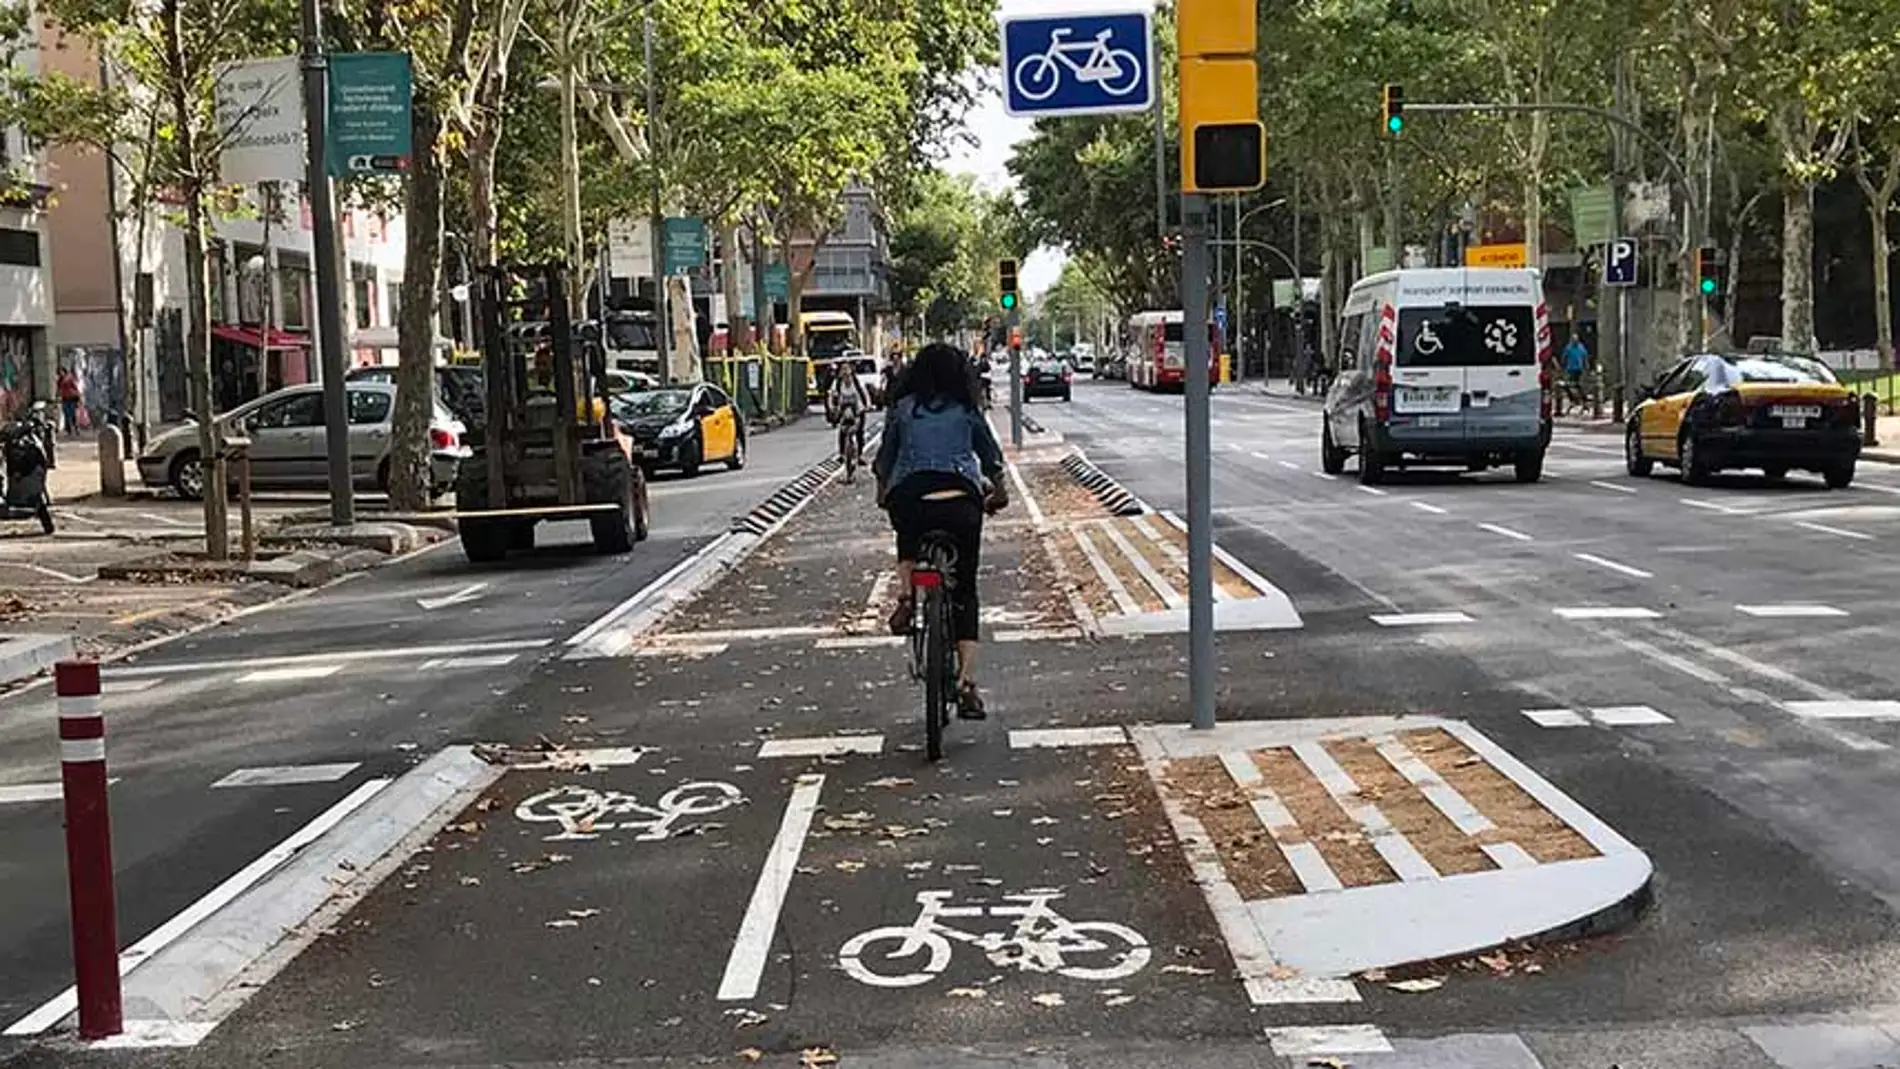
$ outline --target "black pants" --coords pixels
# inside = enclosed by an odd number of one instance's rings
[[[960,641],[976,641],[979,636],[979,605],[977,584],[984,513],[980,500],[971,494],[949,499],[927,499],[922,495],[946,488],[940,486],[921,490],[911,487],[908,482],[895,489],[890,498],[890,514],[900,560],[915,562],[918,558],[924,537],[928,532],[939,531],[949,535],[957,554],[953,574],[952,608],[954,637]]]

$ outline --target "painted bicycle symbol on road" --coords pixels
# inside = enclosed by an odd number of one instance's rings
[[[976,902],[952,906],[953,890],[918,892],[919,916],[908,925],[873,928],[849,939],[839,951],[839,962],[846,974],[866,985],[892,988],[922,985],[946,971],[956,942],[976,946],[997,966],[1012,966],[1024,972],[1053,973],[1075,979],[1101,981],[1121,979],[1139,972],[1151,959],[1151,950],[1143,936],[1123,924],[1101,921],[1073,922],[1057,913],[1050,904],[1063,895],[1052,889],[1033,889],[1024,893],[1004,895],[1001,903]],[[1002,931],[967,932],[943,922],[948,919],[986,917],[1012,921]],[[923,952],[926,956],[914,971],[899,972],[905,961]]]
[[[1109,47],[1114,30],[1105,28],[1088,41],[1071,41],[1072,27],[1051,30],[1048,48],[1043,52],[1028,56],[1016,65],[1012,75],[1015,88],[1025,101],[1038,102],[1053,96],[1061,86],[1065,66],[1077,83],[1096,85],[1109,96],[1122,97],[1134,92],[1141,82],[1142,68],[1139,58],[1129,50]]]
[[[708,815],[745,801],[743,795],[734,785],[713,781],[687,781],[663,795],[650,807],[633,795],[575,785],[557,787],[522,801],[514,810],[521,821],[559,824],[559,832],[544,837],[545,841],[590,840],[607,830],[637,831],[635,841],[660,841],[674,834],[676,825],[685,818]]]

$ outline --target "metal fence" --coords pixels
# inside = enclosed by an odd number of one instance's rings
[[[770,355],[707,357],[704,363],[705,376],[732,396],[747,418],[754,419],[770,415],[788,417],[804,412],[807,406],[810,369],[808,360],[802,357]]]
[[[1876,397],[1881,413],[1887,415],[1900,414],[1900,372],[1880,370],[1842,370],[1836,372],[1843,385],[1861,395],[1871,394]]]

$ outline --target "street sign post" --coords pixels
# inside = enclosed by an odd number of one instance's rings
[[[342,53],[329,55],[329,73],[327,166],[332,177],[408,171],[411,164],[413,83],[410,58],[407,53]]]
[[[1629,287],[1637,284],[1639,258],[1637,245],[1634,239],[1618,237],[1608,243],[1604,263],[1604,284],[1613,287]]]
[[[303,179],[305,116],[299,93],[299,59],[294,55],[240,61],[221,65],[216,71],[216,119],[225,139],[220,154],[220,180],[236,185],[276,181],[294,182]]]
[[[1154,104],[1155,88],[1151,17],[1147,10],[1003,18],[1002,23],[1002,68],[1006,112],[1013,116],[1036,117],[1147,111]]]
[[[782,263],[765,265],[763,286],[767,301],[787,300],[789,296],[789,266]]]

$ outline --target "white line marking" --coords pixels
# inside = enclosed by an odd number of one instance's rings
[[[861,734],[785,739],[774,739],[763,742],[757,754],[757,758],[791,758],[839,756],[853,754],[880,754],[885,740],[881,734]]]
[[[854,635],[819,639],[813,643],[813,649],[854,649],[877,648],[901,645],[909,640],[907,636],[885,635]]]
[[[550,645],[551,639],[538,639],[410,647],[396,647],[299,655],[292,655],[153,665],[131,665],[111,668],[111,675],[120,678],[193,673],[205,671],[346,663],[372,660],[397,659],[540,649]]]
[[[1047,526],[1046,516],[1030,491],[1015,462],[1011,461],[1007,466],[1021,498],[1026,506],[1033,525],[1036,529],[1040,530]]]
[[[1756,510],[1689,498],[1680,498],[1680,502],[1684,505],[1703,510],[1729,515],[1752,515]]]
[[[648,636],[647,641],[654,645],[678,644],[693,645],[753,641],[768,641],[791,638],[821,637],[838,634],[838,629],[832,626],[812,625],[787,625],[775,627],[675,632]]]
[[[1172,541],[1164,537],[1156,527],[1151,523],[1149,514],[1143,514],[1130,518],[1131,524],[1140,532],[1177,567],[1185,571],[1188,566],[1185,552]],[[1217,602],[1231,601],[1235,598],[1217,581],[1214,585],[1214,594]]]
[[[1490,831],[1496,826],[1453,787],[1445,782],[1431,767],[1418,757],[1394,735],[1383,735],[1372,740],[1378,753],[1398,772],[1422,794],[1464,835],[1473,836]]]
[[[1579,621],[1590,620],[1609,620],[1654,619],[1659,618],[1660,614],[1651,609],[1638,607],[1566,607],[1553,609],[1554,613],[1563,619]]]
[[[1056,626],[1010,630],[999,630],[992,633],[991,641],[999,643],[1008,643],[1032,641],[1066,640],[1082,638],[1084,634],[1080,628],[1067,626]]]
[[[1808,719],[1858,719],[1891,720],[1900,719],[1900,701],[1884,700],[1847,700],[1788,701],[1781,703],[1791,714]]]
[[[1297,742],[1290,748],[1333,797],[1336,804],[1363,828],[1375,849],[1400,879],[1406,882],[1432,881],[1439,878],[1439,873],[1373,803],[1363,799],[1358,785],[1318,742]]]
[[[608,610],[566,640],[566,645],[573,647],[588,645],[599,635],[645,604],[682,574],[724,550],[725,545],[737,536],[729,531],[721,534],[640,589]]]
[[[166,1019],[124,1020],[121,1034],[83,1044],[90,1050],[187,1048],[199,1045],[217,1028],[221,1021],[178,1021]]]
[[[1129,539],[1120,531],[1114,520],[1103,520],[1097,525],[1124,556],[1148,585],[1162,600],[1165,606],[1171,609],[1178,609],[1187,607],[1187,599],[1172,587],[1152,566]]]
[[[672,644],[639,647],[633,651],[633,656],[651,658],[677,656],[698,659],[723,653],[730,647],[726,642],[702,645]]]
[[[101,690],[103,694],[112,694],[135,693],[151,688],[161,681],[157,678],[133,679],[119,679],[108,675],[102,682]],[[110,673],[118,670],[110,669]]]
[[[1280,798],[1265,781],[1264,776],[1247,752],[1230,752],[1220,754],[1220,761],[1232,779],[1251,794],[1251,807],[1256,817],[1271,836],[1307,893],[1316,893],[1343,890],[1343,885],[1315,844],[1308,839]]]
[[[59,800],[64,796],[61,782],[34,783],[6,786],[0,786],[0,805],[31,803]]]
[[[431,597],[417,599],[416,604],[426,612],[462,604],[479,599],[490,583],[484,582],[470,584],[452,592]]]
[[[766,858],[731,951],[717,996],[720,1001],[749,1000],[756,995],[770,953],[778,920],[818,804],[824,780],[821,774],[801,774],[793,789],[779,829]]]
[[[239,768],[212,784],[212,788],[275,786],[331,782],[344,778],[361,766],[360,762]]]
[[[1328,481],[1336,481],[1338,477],[1334,475],[1321,471],[1313,471],[1308,473],[1320,479]]]
[[[1423,626],[1474,623],[1472,616],[1460,611],[1406,613],[1392,614],[1374,614],[1369,617],[1375,624],[1384,627]]]
[[[1671,718],[1646,705],[1631,705],[1627,706],[1593,707],[1588,711],[1597,723],[1607,726],[1640,726],[1665,725],[1675,723]]]
[[[1448,514],[1448,510],[1438,506],[1424,502],[1416,501],[1410,501],[1410,506],[1421,511],[1436,515],[1444,515]]]
[[[1875,535],[1807,521],[1795,521],[1797,526],[1818,532],[1857,540],[1870,541],[1875,540]]]
[[[1654,578],[1654,573],[1620,563],[1592,554],[1579,552],[1574,554],[1575,558],[1614,571],[1639,579],[1649,579]]]
[[[864,609],[859,613],[857,630],[862,631],[874,631],[884,608],[885,601],[896,580],[896,573],[892,570],[884,570],[879,572],[867,597]]]
[[[1141,611],[1141,606],[1135,600],[1120,579],[1112,570],[1100,552],[1080,525],[1072,529],[1072,535],[1124,615],[1138,615]]]
[[[1882,485],[1868,481],[1864,479],[1856,483],[1857,487],[1876,491],[1893,495],[1900,495],[1900,487],[1895,487]]]
[[[264,669],[250,672],[236,678],[234,682],[239,684],[293,681],[323,678],[341,671],[343,666],[339,664],[313,664]]]
[[[70,583],[81,584],[93,581],[97,576],[79,576],[29,562],[8,561],[7,566],[26,570],[58,579]]]
[[[1567,709],[1543,709],[1523,710],[1522,715],[1544,728],[1563,728],[1587,726],[1588,720],[1580,713]]]
[[[1769,618],[1845,617],[1849,615],[1846,611],[1823,605],[1799,604],[1780,604],[1776,605],[1736,605],[1737,611],[1753,617]]]
[[[513,662],[517,655],[509,653],[467,657],[431,658],[417,667],[419,671],[502,667]]]
[[[1481,529],[1515,540],[1525,542],[1535,541],[1531,535],[1504,526],[1488,523],[1480,523],[1476,525]]]
[[[240,896],[248,889],[362,806],[392,782],[388,778],[369,780],[340,801],[125,950],[119,956],[121,978]],[[42,1034],[77,1009],[77,988],[70,988],[15,1022],[0,1035],[23,1036]]]
[[[1502,869],[1519,869],[1535,867],[1540,863],[1523,848],[1514,842],[1481,843],[1480,849]]]
[[[1639,492],[1634,488],[1602,480],[1590,480],[1589,485],[1602,489],[1630,495],[1634,495]]]
[[[1009,732],[1009,744],[1012,749],[1057,748],[1124,745],[1128,741],[1125,731],[1120,725],[1099,727],[1084,727],[1016,730]]]
[[[645,747],[608,747],[552,751],[544,760],[509,765],[509,770],[577,770],[594,768],[627,767],[637,764],[650,749]]]
[[[1660,649],[1649,643],[1628,636],[1612,634],[1611,639],[1624,647],[1701,681],[1707,683],[1720,685],[1729,683],[1728,677],[1687,659]]]
[[[1380,1030],[1372,1024],[1355,1024],[1351,1025],[1278,1027],[1265,1029],[1274,1055],[1285,1058],[1325,1055],[1389,1053],[1394,1049]]]
[[[1373,496],[1389,496],[1389,492],[1375,487],[1361,485],[1354,487],[1360,492]]]
[[[1300,465],[1286,460],[1281,460],[1276,462],[1281,466],[1290,470],[1301,470]]]
[[[1268,460],[1272,459],[1270,455],[1264,452],[1256,451],[1250,453],[1251,456],[1257,459],[1264,460]]]

